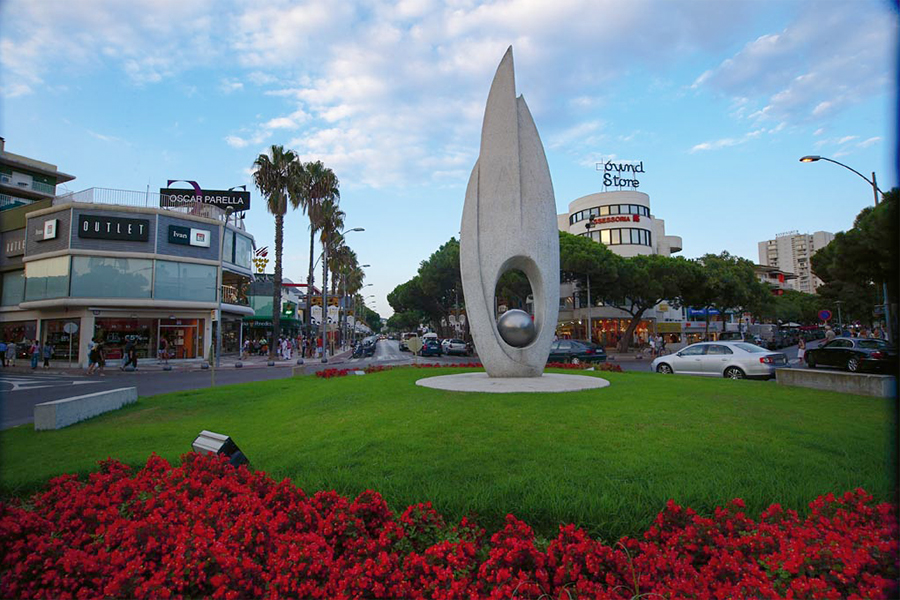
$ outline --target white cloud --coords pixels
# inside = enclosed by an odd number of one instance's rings
[[[694,82],[694,87],[710,88],[727,95],[753,98],[758,107],[749,117],[755,119],[775,119],[793,122],[826,119],[877,94],[888,91],[893,81],[892,75],[882,69],[892,55],[897,34],[897,21],[876,10],[861,10],[861,3],[831,3],[824,5],[809,3],[797,10],[798,18],[783,31],[766,34],[747,44],[736,54],[716,67],[701,74]]]
[[[247,140],[238,136],[230,135],[225,137],[225,141],[228,145],[234,148],[243,148],[249,145],[250,142]]]
[[[225,94],[229,94],[234,92],[243,90],[243,83],[237,80],[228,78],[223,78],[220,82],[219,88],[221,92]]]
[[[866,148],[878,143],[883,139],[880,137],[871,137],[857,144],[857,148]]]

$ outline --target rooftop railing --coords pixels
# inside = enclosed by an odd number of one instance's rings
[[[70,203],[83,203],[148,208],[156,208],[223,221],[226,221],[226,212],[221,207],[201,202],[186,202],[182,200],[174,201],[167,195],[151,192],[145,192],[94,187],[76,192],[71,192],[54,198],[54,205],[58,205]],[[243,221],[229,216],[228,222],[243,230]]]

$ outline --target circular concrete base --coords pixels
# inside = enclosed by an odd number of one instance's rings
[[[538,377],[491,378],[485,372],[438,376],[417,380],[415,385],[449,391],[500,393],[543,392],[567,392],[601,388],[609,386],[609,381],[601,378],[581,375],[551,374],[546,373]]]

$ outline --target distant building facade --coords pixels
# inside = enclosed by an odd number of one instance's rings
[[[759,265],[773,267],[797,277],[788,281],[788,286],[797,291],[813,294],[823,282],[812,273],[810,259],[817,252],[829,244],[834,238],[834,233],[819,231],[812,234],[801,234],[795,231],[779,234],[775,239],[758,242]]]
[[[11,153],[6,151],[4,138],[0,138],[0,211],[43,201],[42,207],[49,206],[56,193],[56,186],[74,180],[75,176],[59,171],[56,166],[45,162]]]

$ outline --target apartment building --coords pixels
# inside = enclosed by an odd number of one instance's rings
[[[787,286],[798,291],[808,293],[816,293],[816,288],[823,283],[812,273],[810,259],[818,251],[830,243],[834,238],[834,233],[820,231],[809,234],[800,234],[797,230],[778,234],[775,239],[758,242],[759,265],[775,267],[787,273],[792,273],[797,277],[786,281]]]

